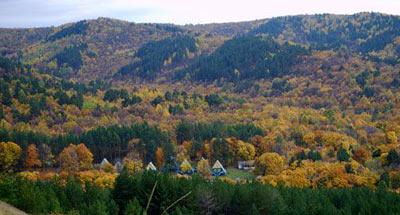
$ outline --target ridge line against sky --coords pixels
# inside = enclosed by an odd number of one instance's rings
[[[377,12],[396,15],[400,15],[400,0],[337,0],[333,1],[321,0],[281,0],[277,1],[263,0],[248,0],[244,1],[222,0],[204,0],[200,1],[184,0],[65,0],[0,0],[0,27],[37,27],[56,26],[85,19],[94,19],[100,17],[106,17],[119,19],[139,23],[143,22],[160,23],[189,24],[195,24],[216,23],[245,21],[289,15],[330,13],[335,14],[352,14],[360,12]]]

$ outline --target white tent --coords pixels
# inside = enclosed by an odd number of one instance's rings
[[[218,175],[218,176],[222,175],[226,175],[227,172],[223,166],[219,161],[218,159],[214,164],[212,168],[212,171],[214,175]]]
[[[100,164],[100,165],[102,168],[106,165],[112,165],[105,157]]]
[[[156,166],[151,162],[150,161],[146,168],[146,170],[150,170],[155,171],[157,170]]]

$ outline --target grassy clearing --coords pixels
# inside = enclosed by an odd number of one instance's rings
[[[232,179],[237,179],[237,178],[241,179],[252,180],[256,177],[255,176],[251,171],[238,170],[240,169],[229,167],[231,168],[227,168],[227,176]]]

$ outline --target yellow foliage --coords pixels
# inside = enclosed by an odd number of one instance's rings
[[[77,156],[78,154],[79,164],[81,169],[88,169],[92,168],[93,155],[89,149],[82,143],[78,145],[77,144],[75,151],[76,149]]]
[[[265,175],[277,175],[283,171],[285,167],[285,161],[283,157],[276,153],[263,153],[256,161],[256,171],[258,174]]]
[[[356,162],[349,163],[355,171],[354,173],[347,173],[345,169],[345,164],[341,163],[313,162],[311,161],[302,161],[299,166],[294,166],[281,172],[279,175],[269,175],[261,177],[260,181],[264,183],[268,183],[273,185],[282,184],[286,186],[299,187],[316,187],[339,188],[344,188],[354,186],[359,186],[374,187],[378,179],[378,175],[365,168],[361,168],[361,165]]]
[[[27,171],[23,171],[25,172],[20,172],[16,175],[19,177],[29,180],[34,181],[38,180],[39,176],[39,172],[35,171],[33,172]]]
[[[133,174],[139,172],[143,170],[143,164],[141,160],[136,160],[138,159],[133,160],[129,159],[125,159],[124,158],[123,163],[125,167],[129,173],[129,174]]]
[[[115,171],[115,170],[114,166],[110,163],[106,163],[102,166],[102,170],[107,173],[114,173]]]
[[[180,170],[183,172],[187,172],[191,170],[192,168],[192,167],[188,161],[186,160],[185,160],[181,163],[180,168]]]
[[[255,148],[252,144],[246,143],[240,140],[239,140],[237,144],[237,149],[238,157],[243,160],[253,160],[255,156]]]
[[[397,144],[398,141],[396,133],[394,131],[390,131],[386,133],[387,142],[390,144]]]
[[[22,150],[21,149],[18,145],[12,142],[0,142],[0,170],[9,171],[13,169],[14,165],[16,165],[21,155]]]
[[[116,174],[101,174],[99,177],[94,180],[94,183],[98,186],[102,188],[113,188],[115,181],[115,180],[117,176]]]
[[[208,162],[209,161],[205,159],[201,159],[197,164],[197,170],[203,177],[207,178],[211,176],[211,172],[210,167]]]

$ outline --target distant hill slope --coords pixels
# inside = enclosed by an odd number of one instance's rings
[[[43,71],[58,76],[83,81],[102,79],[110,80],[122,77],[114,75],[122,70],[124,75],[124,80],[139,79],[143,78],[148,79],[151,73],[150,81],[169,80],[186,67],[194,71],[201,71],[206,80],[223,78],[227,76],[212,73],[219,73],[221,68],[215,67],[208,76],[208,66],[201,61],[214,62],[222,60],[221,56],[233,56],[232,53],[239,52],[243,56],[252,56],[257,53],[251,53],[254,49],[243,47],[235,47],[219,49],[227,41],[232,39],[231,44],[240,36],[253,37],[261,36],[270,38],[281,44],[287,41],[289,45],[296,44],[312,50],[331,50],[361,56],[377,62],[395,64],[399,62],[400,50],[400,17],[376,13],[360,13],[352,15],[332,15],[328,14],[316,15],[279,17],[270,19],[233,23],[194,25],[152,24],[140,24],[106,18],[99,18],[95,20],[85,20],[56,27],[25,29],[0,29],[0,52],[2,56],[14,57]],[[196,49],[189,50],[169,48],[166,55],[160,50],[152,49],[157,52],[146,56],[165,55],[153,65],[151,59],[146,61],[136,52],[151,43],[183,36],[191,38],[195,41]],[[254,62],[248,62],[240,67],[253,67],[261,62],[253,57]],[[248,76],[257,78],[266,76],[265,74],[254,76],[245,74],[247,69],[241,68],[242,78]],[[231,59],[230,67],[241,64],[242,58]],[[197,80],[200,72],[196,72],[191,77]],[[173,60],[177,54],[182,56],[177,60]],[[224,66],[227,61],[216,64]],[[270,50],[263,50],[264,53],[270,53]],[[177,49],[181,53],[175,53]],[[240,68],[232,68],[232,71]]]
[[[296,16],[279,17],[267,21],[258,27],[252,30],[251,34],[266,34],[278,39],[304,44],[320,50],[329,49],[337,49],[345,47],[363,53],[378,52],[390,47],[386,46],[396,43],[396,53],[397,57],[400,53],[397,54],[399,42],[395,40],[400,40],[400,17],[376,13],[359,13],[353,15],[345,16],[325,14],[318,15]]]
[[[26,215],[28,214],[24,212],[4,202],[0,201],[0,215]]]

